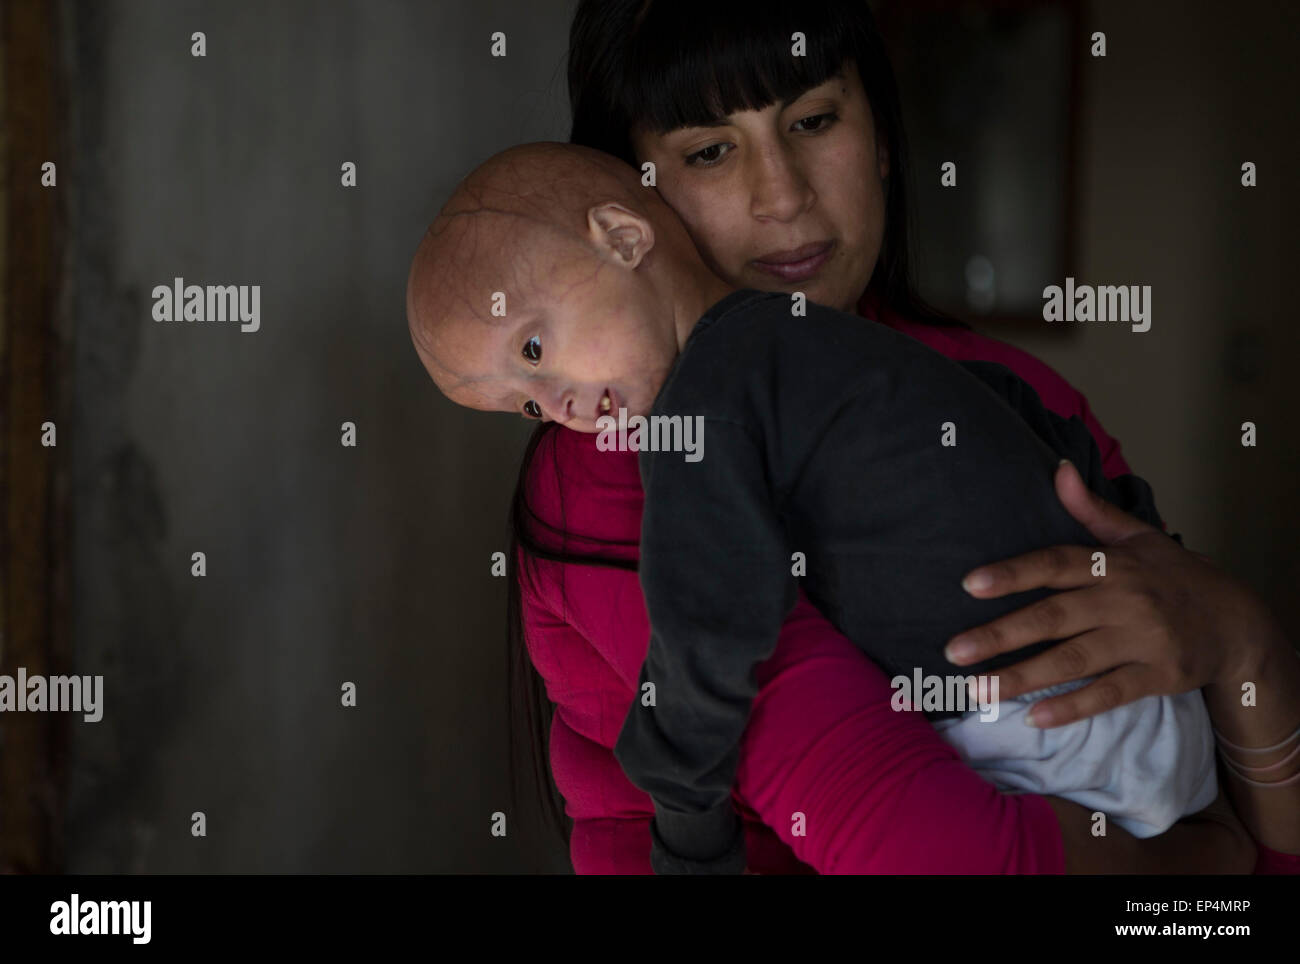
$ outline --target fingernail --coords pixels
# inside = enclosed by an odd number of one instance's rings
[[[968,574],[962,582],[962,586],[967,592],[980,591],[989,588],[993,582],[992,576],[988,573],[983,571],[977,571],[973,573]]]
[[[970,639],[963,637],[956,637],[945,649],[945,657],[951,662],[968,659],[974,655],[976,645]]]
[[[1037,708],[1032,710],[1025,715],[1025,723],[1030,726],[1041,728],[1049,726],[1051,723],[1053,715],[1051,711],[1041,708]]]

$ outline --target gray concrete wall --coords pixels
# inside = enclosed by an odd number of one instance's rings
[[[479,161],[514,142],[567,137],[563,66],[569,4],[513,3],[129,2],[65,3],[75,148],[59,169],[74,206],[67,300],[76,340],[74,631],[78,673],[105,674],[105,720],[77,727],[69,836],[73,872],[562,871],[569,867],[562,845],[510,808],[506,793],[504,582],[489,573],[490,552],[505,549],[505,511],[526,429],[522,421],[467,412],[445,402],[419,364],[406,331],[404,289],[411,256],[427,223],[456,181]],[[261,330],[152,320],[151,288],[179,276],[195,284],[261,284]],[[489,815],[507,811],[509,836],[491,838]],[[492,31],[507,32],[507,58],[488,56]],[[342,681],[358,684],[358,707],[340,707]],[[340,186],[342,162],[358,164],[358,187]],[[207,814],[207,838],[190,836],[191,812]],[[207,57],[191,57],[191,32],[206,32]],[[192,552],[207,553],[207,577],[190,576]],[[357,447],[340,445],[342,422],[357,423]]]

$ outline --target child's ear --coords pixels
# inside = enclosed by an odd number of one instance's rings
[[[654,234],[650,223],[643,217],[615,202],[607,202],[588,209],[588,226],[593,241],[599,246],[609,251],[629,268],[636,268],[654,244]]]

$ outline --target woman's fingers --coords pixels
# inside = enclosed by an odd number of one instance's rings
[[[1087,588],[1055,594],[983,625],[963,632],[952,638],[945,649],[945,657],[957,665],[968,665],[1042,641],[1075,637],[1101,626],[1100,616],[1106,611],[1101,586],[1091,586]],[[1060,656],[1063,662],[1074,657]],[[1074,678],[1088,674],[1080,672]]]
[[[967,574],[962,584],[970,594],[979,598],[991,598],[1041,587],[1064,589],[1085,585],[1092,578],[1094,548],[1079,546],[1056,546],[978,568]],[[1113,545],[1146,532],[1159,532],[1155,528],[1115,506],[1087,488],[1078,472],[1068,460],[1062,460],[1055,475],[1056,493],[1064,508],[1097,539],[1104,545]]]
[[[1154,692],[1149,669],[1139,664],[1128,664],[1103,675],[1087,685],[1076,690],[1038,702],[1032,706],[1025,721],[1041,728],[1060,726],[1093,716],[1132,702]]]
[[[1094,582],[1092,555],[1096,550],[1087,547],[1060,545],[1034,551],[973,570],[963,579],[962,587],[975,598],[987,599],[1043,587],[1062,589],[1078,588]]]
[[[997,676],[999,699],[1006,700],[1047,687],[1100,674],[1130,664],[1123,650],[1123,634],[1109,629],[1098,629],[1068,638],[1047,650],[1023,661],[987,671],[988,675]]]

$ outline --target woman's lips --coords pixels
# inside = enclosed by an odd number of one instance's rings
[[[813,277],[828,259],[834,247],[834,241],[824,241],[810,244],[784,252],[773,252],[756,259],[751,263],[761,270],[788,282],[798,282]]]

